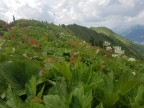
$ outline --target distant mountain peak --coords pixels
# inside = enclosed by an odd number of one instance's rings
[[[134,25],[132,26],[131,26],[125,29],[122,29],[119,31],[119,35],[120,34],[125,37],[129,39],[130,40],[136,42],[134,41],[140,42],[138,43],[144,42],[144,38],[142,38],[144,35],[144,25]]]

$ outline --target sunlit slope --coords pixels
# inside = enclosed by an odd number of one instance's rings
[[[62,27],[76,36],[82,39],[83,39],[91,44],[96,46],[103,47],[103,42],[106,41],[110,42],[112,45],[117,46],[121,46],[125,51],[126,55],[131,55],[135,56],[135,57],[140,59],[144,59],[144,48],[143,48],[140,46],[135,44],[119,35],[115,33],[111,30],[105,27],[93,27],[89,28],[75,24],[71,24],[73,25],[63,26]]]
[[[96,31],[96,32],[104,34],[112,39],[116,42],[120,44],[122,46],[123,46],[124,49],[129,51],[130,52],[129,55],[131,53],[135,56],[139,58],[144,59],[144,47],[136,44],[130,41],[119,35],[115,33],[111,30],[105,27],[92,27],[90,28]]]

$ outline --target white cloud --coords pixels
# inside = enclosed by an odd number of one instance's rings
[[[127,21],[130,23],[133,23],[140,24],[144,22],[144,10],[142,10],[139,14],[133,17],[127,17]]]
[[[144,20],[144,1],[142,0],[58,0],[60,1],[54,0],[0,0],[0,19],[2,19],[8,21],[12,21],[12,15],[15,15],[16,19],[23,18],[31,18],[39,20],[46,20],[50,22],[55,22],[56,24],[61,23],[68,24],[72,23],[76,23],[87,26],[100,26],[100,25],[104,26],[111,27],[111,28],[119,25],[122,25],[134,23],[144,23],[143,18]]]

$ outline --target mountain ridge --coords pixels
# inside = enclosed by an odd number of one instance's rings
[[[144,50],[143,46],[139,45],[136,44],[115,33],[111,30],[105,27],[93,27],[89,28],[75,24],[71,24],[73,25],[63,26],[66,28],[71,30],[74,34],[88,42],[92,43],[93,45],[97,45],[101,47],[103,47],[103,42],[106,41],[110,42],[112,45],[116,46],[120,46],[125,50],[128,55],[131,53],[131,55],[138,57],[136,58],[144,59]]]
[[[116,31],[115,29],[115,31],[126,38],[134,42],[141,43],[143,43],[144,41],[144,25],[131,25],[133,26],[129,26],[124,29],[119,30],[121,31]],[[119,29],[118,27],[117,29]]]
[[[60,32],[64,32],[69,34],[74,35],[79,38],[83,40],[84,40],[92,45],[101,47],[102,49],[103,47],[103,42],[106,41],[110,42],[113,46],[120,46],[125,50],[126,54],[127,55],[131,55],[139,59],[144,59],[144,49],[143,47],[133,43],[130,41],[115,33],[112,30],[105,27],[93,27],[89,28],[75,24],[67,25],[62,25],[56,26],[58,25],[50,24],[45,22],[41,22],[34,20],[25,20],[21,19],[23,20],[18,20],[15,22],[10,23],[10,26],[13,27],[19,27],[24,28],[28,27],[30,28],[32,26],[40,28],[38,29],[44,28],[47,32],[47,30],[51,31],[55,31],[54,32],[55,35],[59,35]],[[7,32],[9,32],[8,30]],[[36,35],[38,35],[37,33]],[[41,35],[40,33],[39,35]]]

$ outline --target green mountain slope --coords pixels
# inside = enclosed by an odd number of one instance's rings
[[[98,33],[93,30],[86,27],[74,24],[72,25],[64,26],[64,29],[68,29],[72,33],[79,38],[83,39],[88,42],[92,44],[93,45],[95,45],[102,46],[103,42],[107,40],[108,41],[113,41],[111,39],[104,35],[100,33]]]
[[[109,39],[110,42],[115,42],[114,40],[110,41],[112,39],[100,33],[95,32],[94,30],[89,29],[85,28],[87,27],[77,28],[79,30],[78,34],[66,26],[58,26],[44,22],[41,22],[33,20],[17,20],[16,22],[12,22],[10,28],[4,34],[0,39],[0,108],[143,108],[144,106],[143,97],[144,91],[144,66],[144,61],[139,60],[132,58],[129,54],[126,58],[125,54],[120,54],[121,49],[108,50],[104,45],[103,48],[95,45],[97,40],[93,41],[88,40],[87,35],[95,36],[99,35],[99,42],[102,35],[101,45],[107,40],[104,39]],[[84,30],[86,35],[84,35],[87,41],[86,43],[82,38]],[[89,44],[88,42],[96,42],[92,44],[94,45]],[[108,47],[113,47],[113,45],[109,45]]]
[[[140,43],[144,42],[144,25],[132,25],[134,26],[125,27],[127,28],[118,31],[118,33],[125,37],[126,38],[127,38],[132,41],[136,42],[140,42]]]
[[[98,33],[100,33],[104,34],[110,38],[111,38],[115,41],[118,41],[123,43],[127,45],[131,44],[129,43],[131,42],[127,40],[121,36],[115,33],[111,30],[105,27],[92,27],[90,28],[94,30]]]
[[[111,30],[105,27],[93,27],[89,28],[81,26],[74,24],[73,25],[63,26],[65,28],[69,30],[67,31],[70,31],[75,35],[80,38],[83,39],[88,42],[92,44],[93,45],[94,45],[98,46],[103,47],[103,42],[106,41],[110,42],[113,46],[121,46],[125,51],[126,55],[131,55],[135,57],[140,59],[144,59],[144,48],[141,46],[131,42],[132,41],[130,41],[115,33]]]
[[[134,43],[130,41],[115,33],[111,30],[105,27],[95,27],[97,28],[94,27],[90,28],[96,31],[96,32],[101,33],[107,36],[112,39],[128,52],[128,54],[132,54],[137,57],[143,59],[144,59],[144,47],[140,45]]]

